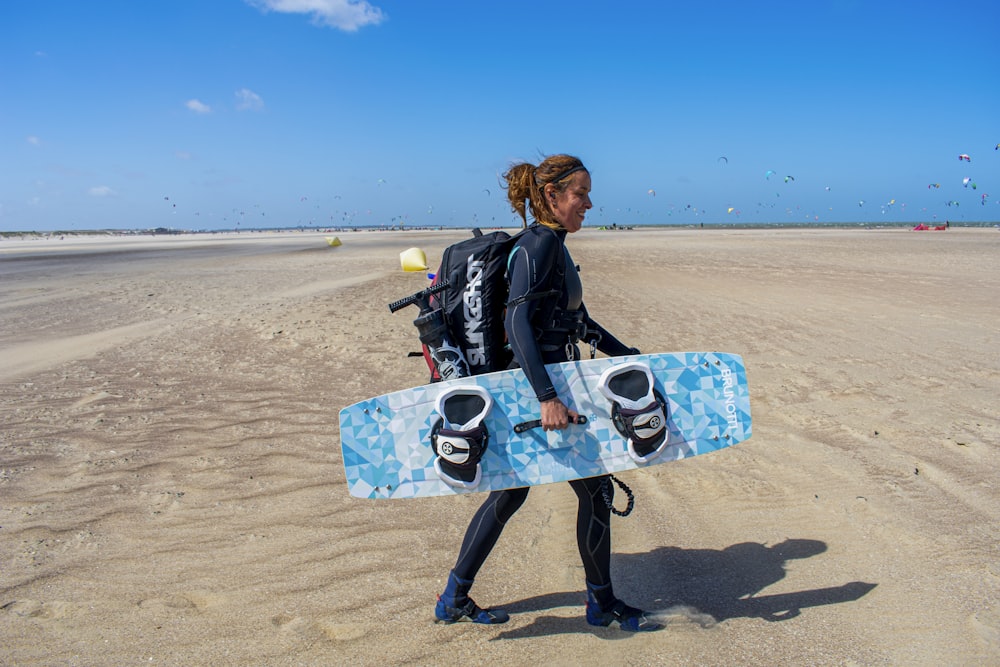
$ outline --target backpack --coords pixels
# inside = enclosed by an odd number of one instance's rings
[[[510,366],[513,356],[507,343],[504,321],[509,295],[507,276],[508,257],[522,232],[512,236],[502,230],[485,234],[476,227],[471,238],[455,243],[444,250],[440,266],[429,288],[388,305],[391,312],[411,304],[419,305],[420,314],[414,322],[422,344],[424,357],[431,372],[431,382],[504,370]],[[559,289],[524,296],[519,301],[541,298],[559,294]]]
[[[473,230],[473,237],[456,243],[445,249],[440,266],[429,288],[388,305],[391,312],[411,304],[419,305],[420,314],[415,321],[423,348],[423,354],[431,372],[431,382],[506,369],[513,357],[507,348],[503,321],[508,293],[506,274],[507,258],[517,238],[501,230],[485,234],[477,228]]]
[[[468,367],[468,375],[477,375],[507,368],[513,357],[506,345],[504,317],[508,296],[508,285],[506,275],[508,257],[517,237],[500,230],[485,234],[474,228],[472,238],[453,244],[445,249],[440,266],[432,283],[447,286],[430,296],[431,309],[440,307],[453,342],[461,349]],[[424,355],[431,372],[432,382],[441,376],[425,343]]]

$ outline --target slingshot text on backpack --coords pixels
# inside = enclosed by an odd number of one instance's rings
[[[474,255],[470,255],[467,264],[466,276],[467,284],[463,294],[465,339],[469,345],[465,351],[469,363],[475,366],[485,365],[487,361],[484,337],[482,329],[484,314],[482,300],[482,289],[484,262],[477,259]]]

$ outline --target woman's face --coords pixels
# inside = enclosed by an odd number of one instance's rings
[[[586,212],[592,205],[589,194],[591,190],[591,178],[588,172],[580,171],[571,175],[566,188],[560,192],[556,192],[554,187],[550,185],[546,187],[550,195],[549,203],[555,220],[569,233],[573,233],[581,229]]]

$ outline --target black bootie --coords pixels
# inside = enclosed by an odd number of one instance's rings
[[[656,631],[664,628],[662,624],[646,618],[646,612],[628,605],[614,596],[611,584],[607,584],[603,586],[594,586],[588,582],[587,586],[588,596],[586,607],[586,617],[588,624],[596,626],[608,626],[614,622],[618,622],[621,629],[625,631],[636,632]]]
[[[474,581],[459,578],[451,571],[444,592],[438,596],[435,612],[437,622],[449,624],[456,622],[473,622],[483,624],[498,624],[507,622],[509,617],[508,613],[500,609],[482,609],[467,595]]]

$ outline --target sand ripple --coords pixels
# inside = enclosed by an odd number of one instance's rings
[[[644,351],[718,349],[744,354],[750,378],[755,424],[753,440],[732,450],[628,474],[639,504],[632,518],[614,521],[617,592],[664,617],[668,631],[641,638],[590,628],[582,621],[583,581],[573,530],[575,499],[566,485],[536,488],[501,540],[473,590],[481,605],[505,604],[514,618],[499,628],[433,625],[430,613],[478,497],[369,502],[347,496],[339,452],[337,413],[345,404],[426,380],[411,321],[416,313],[389,314],[385,304],[425,286],[424,277],[398,271],[399,249],[420,244],[432,259],[464,232],[345,235],[341,248],[328,248],[321,236],[293,235],[210,244],[113,247],[102,255],[72,251],[0,263],[0,563],[0,664],[431,664],[482,661],[510,664],[998,664],[1000,579],[995,543],[1000,528],[996,404],[1000,389],[999,233],[956,229],[929,237],[901,231],[586,231],[571,240],[593,316]]]

